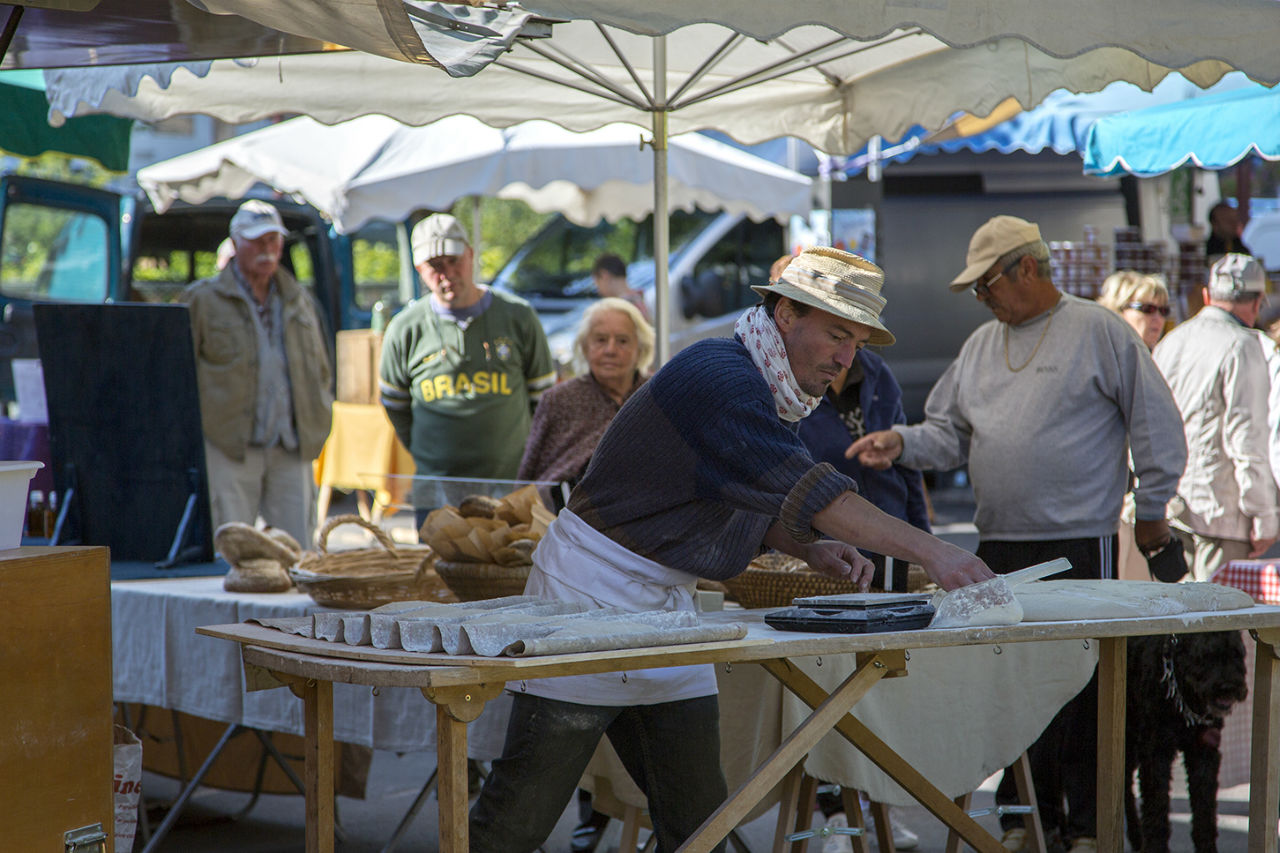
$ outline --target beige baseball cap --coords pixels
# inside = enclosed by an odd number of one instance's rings
[[[880,314],[887,301],[881,294],[884,277],[882,269],[862,257],[829,247],[815,247],[802,252],[789,263],[777,281],[768,285],[752,286],[752,290],[761,295],[772,292],[849,320],[871,327],[872,331],[868,344],[885,347],[895,342],[895,336],[881,323]]]
[[[1038,225],[1017,217],[1000,214],[990,219],[974,232],[970,242],[966,259],[966,268],[950,282],[950,291],[957,292],[967,290],[1002,256],[1013,250],[1042,240]]]

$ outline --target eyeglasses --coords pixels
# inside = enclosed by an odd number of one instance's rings
[[[1021,258],[1012,261],[1003,268],[997,273],[984,282],[977,282],[973,285],[972,290],[976,296],[984,299],[990,297],[990,287],[1018,264]]]
[[[1125,305],[1125,309],[1138,311],[1146,315],[1153,315],[1158,313],[1163,317],[1168,317],[1171,312],[1171,308],[1167,305],[1159,305],[1152,303],[1136,302],[1132,302]]]

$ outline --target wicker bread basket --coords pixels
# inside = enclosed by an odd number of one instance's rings
[[[721,581],[727,591],[727,597],[737,601],[746,609],[787,607],[792,605],[793,599],[801,597],[855,593],[859,591],[853,582],[820,574],[810,569],[801,561],[781,555],[770,554],[759,557],[750,564],[744,572],[734,577]],[[912,563],[908,570],[908,592],[918,592],[929,588],[930,580],[922,567]],[[870,592],[885,591],[873,585]]]
[[[298,588],[308,593],[316,603],[327,607],[347,609],[371,609],[390,602],[406,600],[457,601],[432,567],[434,554],[428,546],[395,544],[382,529],[354,515],[333,516],[318,533],[318,550],[306,552],[290,574]],[[356,524],[371,532],[377,540],[377,546],[330,553],[326,548],[330,531],[343,524]]]
[[[436,560],[435,569],[439,576],[458,599],[466,602],[522,594],[530,571],[531,565],[505,566],[493,563]]]
[[[811,571],[782,571],[749,566],[745,571],[734,577],[720,581],[728,589],[728,596],[748,609],[788,607],[796,597],[858,593],[857,585],[853,582],[824,575]]]

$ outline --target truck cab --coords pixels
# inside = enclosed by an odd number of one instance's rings
[[[14,400],[10,360],[38,357],[31,305],[38,302],[173,302],[190,283],[215,274],[218,245],[227,237],[230,219],[241,202],[218,198],[197,206],[179,203],[158,215],[145,198],[55,181],[13,175],[0,178],[0,403]],[[289,233],[281,262],[312,295],[331,342],[338,329],[369,328],[373,306],[380,301],[392,311],[417,295],[417,277],[409,260],[407,224],[376,221],[352,235],[338,235],[314,207],[273,198]]]

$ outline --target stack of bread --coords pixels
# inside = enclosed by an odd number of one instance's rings
[[[489,563],[512,567],[532,565],[532,552],[555,516],[544,508],[534,485],[528,485],[502,498],[474,495],[463,498],[457,507],[447,506],[435,510],[428,515],[420,532],[422,538],[442,560],[458,562]]]

